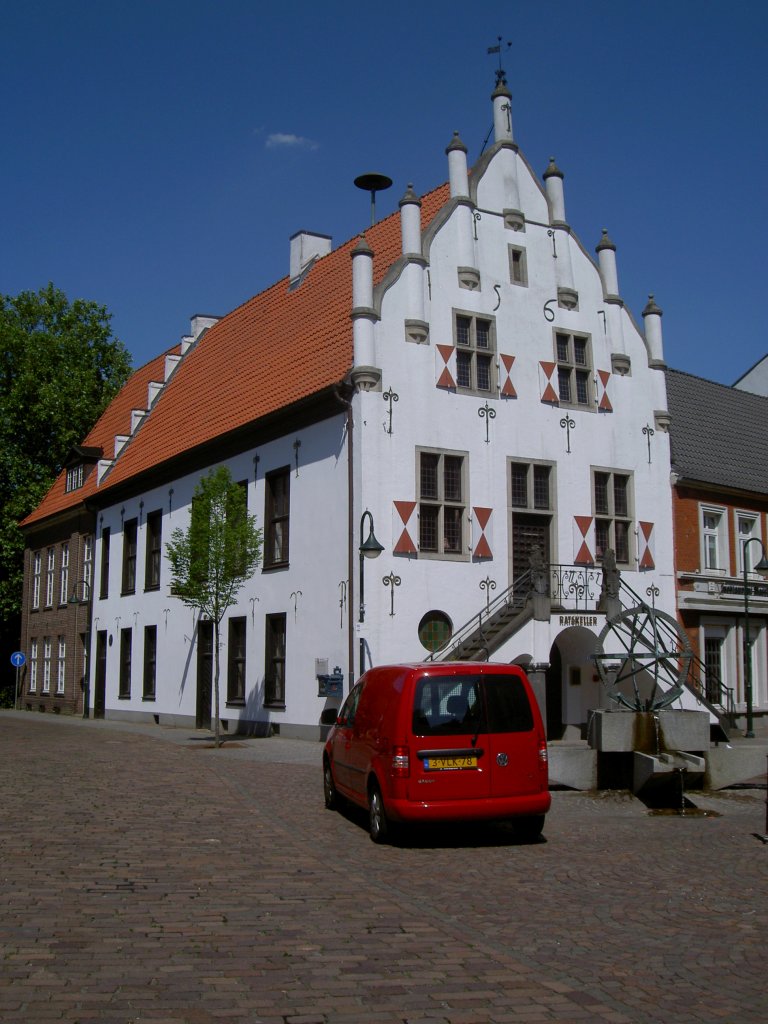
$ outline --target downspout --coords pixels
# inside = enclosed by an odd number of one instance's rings
[[[348,389],[344,384],[334,388],[334,395],[346,411],[348,500],[347,515],[348,576],[347,589],[348,647],[348,691],[352,688],[354,677],[355,652],[354,641],[354,561],[355,553],[354,548],[355,538],[353,526],[354,502],[353,432],[353,415],[352,404],[345,394]]]

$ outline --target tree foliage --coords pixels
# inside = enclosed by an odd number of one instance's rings
[[[172,592],[187,605],[196,609],[214,624],[214,646],[215,742],[218,747],[220,740],[220,714],[219,675],[220,625],[227,610],[234,604],[243,585],[253,574],[261,558],[261,530],[257,528],[255,517],[248,515],[245,491],[233,481],[228,467],[219,467],[202,477],[194,493],[190,523],[186,530],[179,528],[173,531],[166,549],[171,568]]]
[[[91,301],[77,299],[70,302],[62,291],[50,284],[38,292],[26,291],[14,297],[0,295],[0,617],[6,622],[19,613],[23,564],[23,538],[16,524],[33,510],[53,483],[72,444],[80,443],[130,374],[130,356],[122,343],[113,336],[106,308]]]

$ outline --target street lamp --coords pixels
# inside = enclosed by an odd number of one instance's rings
[[[754,738],[753,717],[752,662],[750,648],[749,603],[748,584],[748,567],[747,550],[749,545],[756,542],[761,546],[762,556],[759,561],[754,567],[754,571],[762,573],[768,573],[768,561],[765,548],[759,537],[753,537],[743,541],[742,559],[743,565],[744,601],[744,614],[745,618],[743,654],[745,686],[746,714],[746,738]]]
[[[361,516],[360,525],[359,570],[360,580],[359,623],[363,623],[365,618],[364,577],[364,570],[365,558],[377,558],[385,548],[376,539],[374,533],[374,522],[371,512],[367,510]],[[365,653],[365,641],[361,634],[359,641],[359,655],[360,675],[364,673]],[[367,539],[363,541],[364,528],[366,517],[369,521],[369,533]]]
[[[78,610],[80,605],[86,605],[90,604],[91,590],[88,580],[81,580],[76,582],[67,603],[75,607],[75,645],[78,635]],[[84,661],[85,665],[84,680],[81,684],[83,695],[83,707],[82,718],[89,718],[88,649],[88,628],[86,628],[84,643]],[[78,598],[78,589],[82,596]]]

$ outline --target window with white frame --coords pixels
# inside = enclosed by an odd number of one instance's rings
[[[47,551],[46,587],[45,596],[45,607],[52,607],[53,603],[54,589],[55,555],[55,549],[51,546]]]
[[[38,667],[38,643],[37,639],[30,640],[29,681],[28,687],[31,694],[37,691]]]
[[[33,609],[38,609],[40,605],[41,587],[41,574],[42,556],[40,551],[36,551],[33,556],[32,581],[32,600],[31,605]]]
[[[508,245],[510,272],[510,279],[511,283],[523,286],[527,286],[528,282],[526,251],[523,247]]]
[[[754,566],[760,559],[760,545],[749,543],[753,538],[759,538],[759,520],[756,514],[741,512],[736,512],[737,564],[739,576],[744,573],[745,567],[748,573],[753,571]]]
[[[589,336],[555,331],[555,349],[558,378],[558,396],[560,404],[583,408],[592,406],[592,379],[594,374],[591,357]]]
[[[720,508],[701,506],[702,565],[705,571],[712,571],[723,572],[727,567],[726,529],[727,524],[724,510]]]
[[[454,317],[454,331],[456,347],[456,374],[457,390],[479,394],[491,394],[495,389],[495,325],[492,319],[465,313],[456,313]]]
[[[81,596],[82,599],[87,600],[91,598],[91,591],[93,571],[93,563],[94,539],[92,535],[86,535],[83,539],[83,579],[86,585],[84,592]]]
[[[593,508],[595,519],[595,535],[596,557],[599,562],[609,548],[615,552],[617,564],[626,566],[630,563],[631,553],[630,541],[632,528],[633,508],[631,489],[631,478],[629,474],[606,470],[593,470]]]
[[[84,467],[81,462],[80,464],[67,468],[66,477],[66,485],[65,490],[68,492],[82,487],[84,482]]]
[[[68,594],[69,552],[69,543],[63,543],[61,547],[60,574],[60,584],[59,605],[67,604]]]
[[[52,644],[50,637],[45,637],[43,643],[43,667],[42,690],[44,694],[50,693],[51,677]]]
[[[464,556],[466,549],[465,538],[468,502],[467,498],[468,458],[467,453],[429,450],[417,450],[417,489],[419,504],[419,550],[421,555],[433,555],[443,557]]]
[[[63,695],[65,691],[66,657],[66,640],[64,636],[59,636],[58,641],[57,679],[56,686],[56,691],[57,695]]]

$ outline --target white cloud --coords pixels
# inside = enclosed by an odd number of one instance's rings
[[[311,139],[290,133],[273,133],[268,136],[265,144],[266,148],[279,148],[283,147],[315,150],[319,148],[319,144]]]

